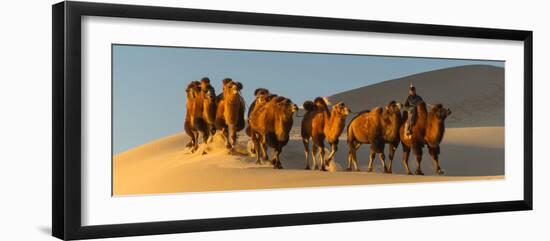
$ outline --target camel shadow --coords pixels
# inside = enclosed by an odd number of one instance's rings
[[[483,176],[504,175],[504,148],[496,148],[473,146],[468,146],[442,143],[441,147],[440,164],[445,171],[447,176]],[[283,150],[281,157],[282,163],[285,169],[296,169],[303,170],[305,166],[305,158],[302,140],[291,140]],[[348,153],[347,143],[344,141],[340,141],[334,161],[339,172],[348,167],[347,157]],[[358,164],[362,170],[366,170],[370,151],[369,145],[362,145],[357,153]],[[402,148],[400,144],[397,150],[393,162],[393,174],[406,174],[405,170],[402,164]],[[425,147],[421,165],[425,175],[435,175],[431,158]],[[374,166],[377,173],[382,171],[380,160],[378,157],[374,161]],[[416,166],[414,156],[409,159],[409,165],[413,171]],[[385,152],[387,155],[387,146]]]

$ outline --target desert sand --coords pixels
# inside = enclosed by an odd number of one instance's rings
[[[113,195],[124,195],[239,190],[354,185],[404,183],[501,179],[503,172],[500,168],[504,162],[503,137],[504,131],[502,127],[482,127],[478,128],[456,128],[448,129],[445,143],[442,147],[441,164],[447,172],[445,176],[434,176],[429,155],[425,153],[422,165],[426,176],[405,176],[401,162],[401,150],[398,150],[394,164],[394,174],[383,174],[378,159],[375,163],[376,173],[365,173],[368,157],[368,146],[363,146],[358,155],[361,172],[349,172],[342,170],[347,167],[345,140],[340,141],[340,148],[330,172],[303,170],[305,164],[302,141],[295,135],[283,151],[282,158],[284,170],[275,170],[269,164],[259,165],[255,164],[255,158],[245,154],[248,142],[247,137],[241,136],[238,150],[241,154],[230,155],[224,147],[223,137],[216,136],[214,142],[207,147],[203,146],[196,152],[192,154],[185,148],[188,138],[182,133],[160,139],[114,156]],[[201,152],[203,147],[209,152],[203,156]],[[409,163],[414,167],[412,158]]]
[[[369,145],[364,145],[359,149],[358,156],[361,172],[347,172],[347,157],[346,134],[340,137],[339,148],[330,172],[304,170],[305,165],[303,145],[299,135],[300,113],[294,117],[294,126],[291,132],[291,140],[283,150],[281,157],[284,170],[275,170],[267,163],[261,166],[254,164],[255,158],[247,154],[248,137],[240,133],[238,154],[230,155],[223,145],[224,141],[220,135],[206,148],[209,154],[201,155],[202,150],[192,154],[184,147],[188,140],[184,133],[179,133],[147,143],[116,155],[113,159],[113,195],[125,195],[237,190],[356,185],[480,180],[504,179],[504,69],[485,65],[471,65],[432,71],[383,82],[328,96],[331,102],[343,101],[349,105],[354,112],[384,105],[393,99],[400,101],[405,98],[408,86],[412,81],[427,103],[442,103],[454,112],[447,120],[445,137],[441,146],[440,164],[445,171],[445,176],[435,176],[427,149],[424,149],[422,168],[426,176],[406,176],[401,160],[402,150],[400,145],[393,162],[393,174],[383,174],[379,158],[374,162],[375,173],[366,173],[369,150]],[[412,156],[409,163],[413,171],[416,166]]]

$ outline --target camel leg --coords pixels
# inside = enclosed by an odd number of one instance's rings
[[[415,174],[418,175],[424,175],[424,174],[421,169],[421,165],[422,157],[423,154],[422,147],[416,147],[414,148],[414,152],[416,159],[416,169]]]
[[[337,153],[338,148],[338,144],[336,143],[330,143],[331,147],[331,152],[330,152],[328,157],[326,161],[326,165],[329,166],[330,166],[330,165],[334,158],[336,151]]]
[[[348,154],[348,166],[346,170],[348,171],[352,171],[352,157],[354,150],[353,151],[350,147],[349,149]]]
[[[360,172],[360,169],[358,165],[357,158],[357,150],[359,149],[360,145],[359,143],[351,143],[349,146],[351,155],[350,156],[352,157],[350,157],[356,171]],[[350,171],[351,169],[351,164],[350,166]]]
[[[191,148],[191,150],[192,152],[195,145],[196,141],[194,132],[192,131],[190,131],[187,133],[190,137],[190,141],[186,144],[186,148]]]
[[[251,137],[254,147],[254,152],[256,155],[256,164],[262,165],[261,155],[261,151],[259,145],[259,141],[255,133],[253,133],[252,132]]]
[[[228,128],[224,128],[222,131],[224,138],[225,138],[226,146],[227,149],[230,149],[231,147],[230,141]]]
[[[207,154],[206,149],[208,143],[209,135],[210,137],[209,132],[208,130],[207,130],[202,133],[203,139],[203,146],[204,146],[202,154],[203,155]]]
[[[267,143],[265,139],[265,138],[262,137],[260,143],[259,141],[260,145],[261,151],[263,155],[262,156],[262,160],[267,161],[268,161],[269,157],[268,159],[267,147]]]
[[[353,141],[349,141],[347,142],[348,144],[348,166],[346,170],[348,171],[352,171],[352,163],[353,159],[352,158],[353,154],[355,151],[353,143]]]
[[[276,149],[275,147],[275,152],[274,156],[275,154],[274,161],[274,168],[277,169],[283,169],[280,159],[280,154],[282,151],[282,147],[277,147]]]
[[[438,156],[439,154],[439,146],[432,148],[429,147],[429,151],[432,158],[433,166],[436,173],[436,174],[441,175],[445,174],[443,173],[445,172],[441,169]]]
[[[313,141],[312,146],[312,156],[313,166],[313,170],[315,170],[319,169],[319,166],[317,164],[317,156],[316,158],[318,151],[318,147]]]
[[[236,129],[235,131],[235,126],[229,126],[229,141],[228,139],[229,147],[230,149],[234,149],[234,148],[236,144],[237,138]]]
[[[327,171],[325,163],[325,151],[324,144],[322,141],[319,146],[320,156],[320,166],[321,164],[320,170],[323,171]]]
[[[369,158],[368,167],[367,172],[372,172],[373,170],[373,162],[375,158],[376,154],[375,150],[374,149],[371,143],[371,148]]]
[[[306,166],[305,167],[306,170],[310,170],[311,169],[308,156],[309,154],[309,139],[303,138],[302,139],[304,147],[305,161]]]
[[[389,155],[389,161],[387,165],[388,169],[388,173],[392,173],[392,169],[393,161],[396,149],[398,148],[392,144],[390,144],[388,153]]]
[[[199,132],[197,131],[193,131],[193,137],[194,141],[193,146],[191,152],[192,153],[194,153],[198,148]]]
[[[402,163],[406,171],[407,175],[412,175],[412,173],[409,167],[408,160],[409,160],[410,152],[410,148],[406,146],[403,143],[403,156]]]
[[[207,143],[211,143],[213,140],[213,138],[216,132],[215,128],[211,125],[210,124],[208,128],[209,133],[208,140],[207,138]]]
[[[383,151],[379,154],[379,156],[381,161],[382,167],[384,171],[384,173],[389,173],[389,172],[385,163],[385,155]]]
[[[262,157],[264,161],[268,161],[269,160],[269,156],[267,154],[267,143],[264,138],[264,141],[261,142],[261,145],[263,157]]]

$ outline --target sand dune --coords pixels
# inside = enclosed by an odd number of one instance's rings
[[[208,154],[202,156],[200,151],[192,154],[184,147],[188,139],[183,133],[163,138],[119,154],[114,157],[113,194],[118,195],[234,190],[352,185],[450,181],[498,179],[503,177],[504,157],[503,144],[498,137],[504,134],[502,127],[464,128],[449,129],[445,143],[442,147],[441,164],[447,172],[447,176],[434,176],[428,154],[424,155],[423,169],[428,176],[405,176],[400,160],[401,156],[399,149],[394,168],[395,174],[382,174],[379,160],[375,164],[376,173],[366,173],[368,146],[361,147],[358,156],[362,172],[346,172],[341,170],[347,166],[347,148],[345,142],[341,142],[340,151],[337,153],[333,172],[308,171],[304,169],[304,158],[302,142],[294,136],[281,154],[284,170],[274,170],[268,164],[261,166],[254,164],[255,158],[245,155],[229,155],[223,147],[223,138],[217,135],[213,144],[208,147]],[[248,139],[241,136],[238,151],[245,154]],[[409,163],[414,166],[413,159]],[[470,142],[474,138],[477,142]]]
[[[349,105],[352,110],[357,112],[366,109],[370,109],[376,106],[384,106],[391,100],[404,101],[407,94],[408,87],[411,82],[417,87],[418,93],[429,103],[441,103],[451,108],[454,113],[448,118],[446,123],[448,127],[504,126],[504,68],[485,65],[469,65],[426,72],[383,82],[332,95],[328,98],[333,102],[342,101]]]

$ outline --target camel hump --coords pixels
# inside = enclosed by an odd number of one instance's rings
[[[376,107],[369,112],[371,113],[378,114],[382,114],[383,110],[381,107]]]
[[[308,100],[303,103],[303,108],[308,112],[313,111],[315,109],[315,105],[313,101]]]
[[[323,109],[328,109],[328,104],[325,98],[322,97],[318,97],[314,99],[314,103],[316,107]]]

